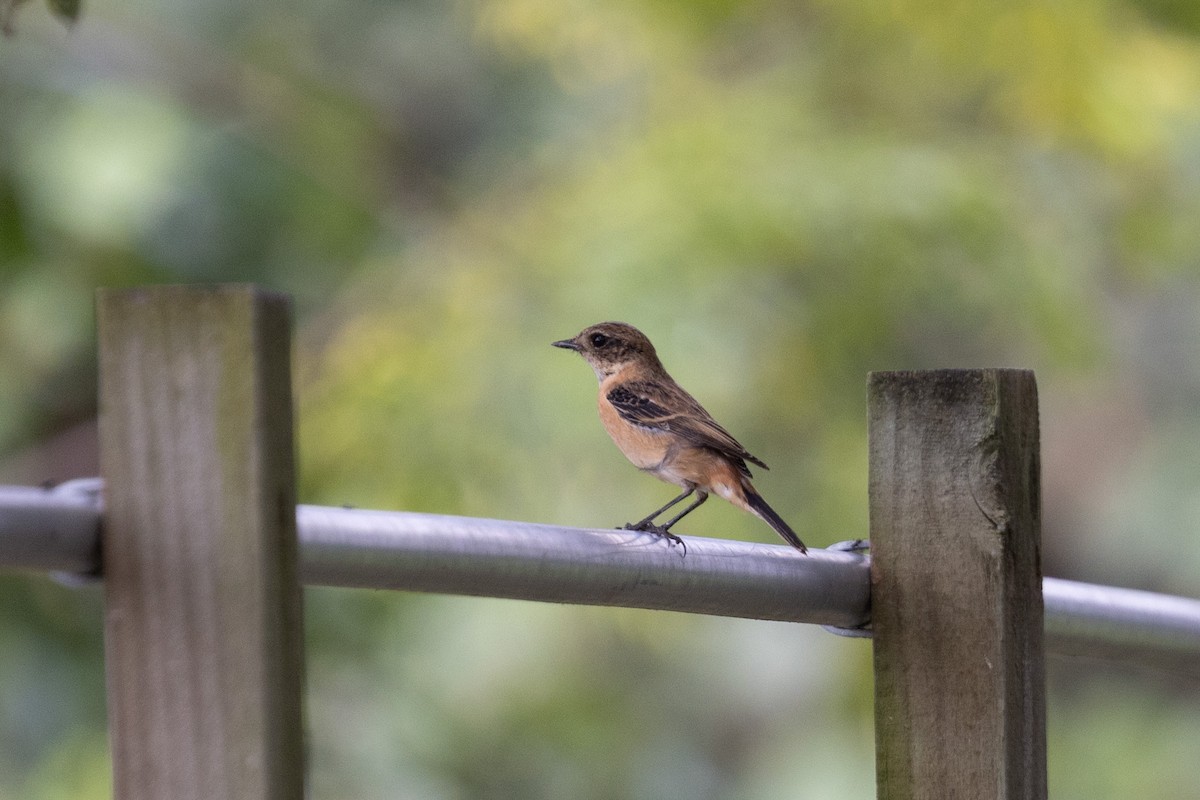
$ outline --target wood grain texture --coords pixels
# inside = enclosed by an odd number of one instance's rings
[[[1036,382],[1031,372],[1014,370],[950,370],[914,373],[875,373],[869,380],[870,498],[878,798],[885,799],[1039,800],[1046,797],[1044,666],[1040,552],[1039,442]]]
[[[297,564],[290,371],[290,311],[286,299],[247,287],[157,288],[98,292],[102,473],[107,485],[102,547],[106,597],[106,647],[110,735],[116,800],[249,800],[299,800],[303,795],[302,626]]]

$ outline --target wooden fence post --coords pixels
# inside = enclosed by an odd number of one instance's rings
[[[879,800],[1044,800],[1046,792],[1043,608],[1041,590],[1038,416],[1035,378],[1031,372],[1015,370],[950,370],[912,373],[874,373],[869,379],[870,498],[878,795]]]
[[[116,800],[301,800],[304,786],[302,698],[303,678],[301,591],[297,571],[290,365],[290,312],[287,299],[248,287],[158,288],[98,292],[101,464],[106,485],[102,548],[106,596],[106,649],[110,735]]]

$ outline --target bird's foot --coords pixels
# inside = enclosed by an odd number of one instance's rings
[[[825,549],[833,551],[854,552],[862,552],[870,550],[870,541],[865,539],[854,539],[835,543],[829,546]]]
[[[670,532],[668,528],[654,524],[648,521],[644,520],[638,523],[627,523],[619,529],[624,530],[643,532],[650,533],[668,540],[670,546],[679,545],[682,549],[682,554],[686,556],[687,546],[683,539],[677,535]]]

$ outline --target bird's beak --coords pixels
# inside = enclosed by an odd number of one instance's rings
[[[553,346],[578,352],[582,349],[573,339],[568,339],[552,342],[552,346]]]

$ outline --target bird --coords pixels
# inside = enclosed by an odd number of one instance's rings
[[[577,352],[592,368],[599,382],[598,410],[603,427],[626,458],[639,469],[682,488],[682,493],[637,523],[626,523],[622,529],[651,532],[682,546],[684,542],[669,529],[715,494],[766,522],[788,543],[804,554],[808,550],[800,538],[754,488],[749,463],[767,470],[767,464],[751,454],[667,373],[648,337],[632,325],[609,321],[589,326],[571,338],[552,342],[553,346]],[[694,494],[693,502],[662,525],[654,523],[655,519]]]

